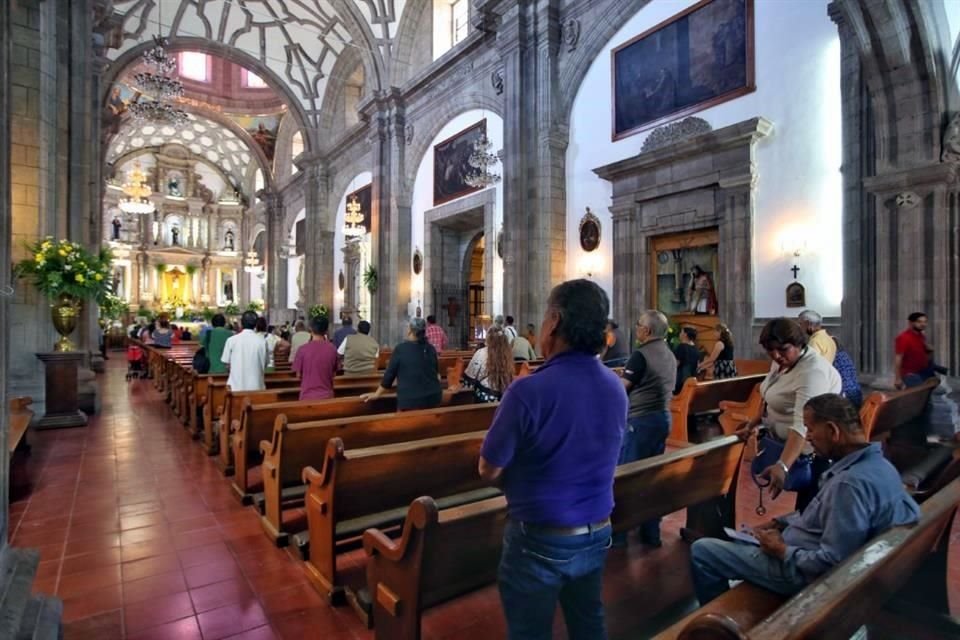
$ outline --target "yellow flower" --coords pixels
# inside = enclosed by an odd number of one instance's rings
[[[41,245],[41,249],[45,250],[49,250],[51,247],[51,243],[48,241],[44,241]]]
[[[85,279],[84,278],[83,274],[82,274],[77,273],[75,277],[76,282],[81,283],[83,283]]]
[[[37,263],[43,263],[44,261],[44,257],[42,253],[38,253],[35,255],[35,259]]]
[[[98,272],[95,276],[95,280],[100,281],[104,280],[103,279],[103,276],[99,273]]]
[[[58,252],[60,256],[65,257],[66,257],[67,253],[65,250],[61,249]]]

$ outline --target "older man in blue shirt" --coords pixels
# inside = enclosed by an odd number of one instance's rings
[[[807,439],[819,455],[835,462],[821,477],[819,491],[811,504],[801,513],[796,512],[763,525],[754,530],[759,546],[711,539],[699,539],[691,548],[691,562],[695,591],[702,606],[729,589],[729,580],[744,580],[784,595],[792,595],[846,559],[872,538],[892,527],[918,522],[920,512],[918,505],[904,490],[899,473],[884,457],[880,445],[868,441],[863,431],[857,410],[848,400],[836,394],[824,394],[808,400],[804,409],[804,422],[808,429]]]
[[[509,512],[498,576],[501,599],[511,640],[550,640],[557,601],[562,607],[570,640],[601,640],[606,637],[601,591],[605,558],[611,542],[610,516],[613,506],[613,478],[626,424],[627,397],[619,378],[596,357],[603,346],[609,302],[604,290],[586,279],[561,283],[551,293],[540,333],[540,347],[547,361],[533,375],[514,381],[507,390],[482,446],[479,469],[482,478],[502,483]]]

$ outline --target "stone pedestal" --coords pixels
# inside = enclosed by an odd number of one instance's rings
[[[35,354],[45,365],[46,412],[44,416],[32,426],[36,429],[41,429],[85,426],[88,420],[87,415],[78,408],[78,369],[83,363],[85,356],[80,352],[48,352]]]

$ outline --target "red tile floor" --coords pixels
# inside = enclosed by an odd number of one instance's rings
[[[107,371],[101,378],[103,409],[86,428],[31,433],[32,455],[16,461],[18,478],[29,481],[29,489],[16,486],[10,508],[13,545],[40,548],[42,560],[34,589],[63,598],[66,639],[169,639],[372,638],[349,607],[331,608],[307,583],[298,561],[266,540],[253,510],[240,505],[216,467],[173,418],[149,381],[125,382],[122,355],[109,359]],[[642,638],[649,619],[690,594],[686,546],[676,538],[682,512],[664,520],[664,548],[650,551],[636,544],[611,552],[604,588],[611,638]],[[432,609],[424,618],[425,639],[504,638],[504,624],[495,587],[489,587]],[[756,490],[748,481],[741,483],[740,517],[747,522],[755,521]],[[960,596],[960,573],[956,557],[951,564],[951,596]],[[771,505],[771,512],[788,510],[787,503]],[[555,637],[566,637],[558,616]],[[954,547],[960,549],[960,533],[953,531]],[[345,564],[356,565],[358,556],[344,558]]]

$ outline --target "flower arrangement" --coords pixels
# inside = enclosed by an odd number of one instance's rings
[[[110,276],[112,256],[108,248],[103,249],[97,254],[91,253],[77,243],[66,240],[54,240],[51,236],[27,246],[32,257],[20,261],[15,268],[16,275],[31,282],[39,292],[50,298],[57,298],[63,294],[79,299],[92,299],[102,303],[106,296],[112,292],[112,283]]]
[[[322,304],[317,304],[312,306],[311,306],[308,313],[311,319],[321,317],[328,317],[328,310],[326,306]]]
[[[247,311],[252,311],[256,313],[261,313],[265,308],[264,304],[262,300],[252,300],[247,306]]]
[[[240,307],[237,304],[231,303],[224,307],[224,314],[228,316],[235,316],[240,315],[241,311]]]
[[[100,301],[99,306],[101,317],[108,320],[117,320],[129,312],[129,305],[121,298],[108,292]]]
[[[679,345],[681,328],[679,324],[675,323],[671,323],[668,328],[665,338],[666,341],[671,350],[676,350],[676,347]]]

